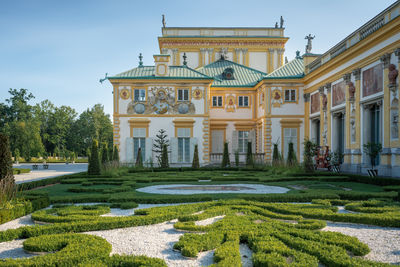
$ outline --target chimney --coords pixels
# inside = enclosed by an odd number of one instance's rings
[[[169,74],[169,67],[168,67],[170,59],[170,55],[164,54],[157,54],[159,55],[154,55],[155,69],[155,76],[158,77],[168,76]]]

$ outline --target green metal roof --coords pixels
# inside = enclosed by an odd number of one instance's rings
[[[214,79],[210,77],[186,66],[169,66],[169,76],[155,76],[155,66],[140,66],[130,70],[120,73],[108,78],[109,79]]]
[[[234,62],[227,60],[221,59],[219,60],[199,68],[197,70],[202,73],[215,79],[212,85],[214,87],[252,87],[258,83],[266,74],[266,73],[256,70]],[[234,79],[229,80],[223,79],[222,74],[226,68],[233,68],[233,75]]]
[[[304,77],[304,62],[303,58],[299,57],[296,57],[295,59],[282,66],[264,77],[264,79],[283,79],[296,78],[300,78]]]

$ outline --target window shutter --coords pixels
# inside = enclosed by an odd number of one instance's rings
[[[256,153],[256,135],[255,130],[251,130],[250,132],[249,130],[249,141],[252,142],[252,153]]]
[[[238,150],[238,131],[233,131],[232,136],[232,151],[229,152],[231,153],[235,153],[236,150]]]
[[[134,155],[133,150],[133,138],[128,137],[127,139],[126,137],[126,161],[127,163],[131,163],[135,162],[133,160]]]
[[[152,149],[153,143],[153,139],[151,138],[146,138],[145,143],[146,152],[145,150],[146,159],[145,157],[144,162],[150,163],[150,159],[154,158],[153,157]],[[154,160],[153,161],[154,163]]]
[[[169,148],[170,152],[171,152],[169,156],[170,158],[170,163],[177,163],[178,149],[178,139],[176,138],[171,138],[170,140],[170,144]]]
[[[193,161],[194,153],[195,145],[197,145],[197,138],[190,138],[190,163],[194,162]]]

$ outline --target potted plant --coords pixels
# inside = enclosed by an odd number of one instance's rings
[[[369,156],[371,164],[372,169],[367,169],[369,176],[374,177],[376,177],[378,174],[378,170],[377,170],[374,168],[376,164],[376,160],[378,156],[382,151],[382,147],[381,143],[368,142],[368,143],[363,145],[363,147],[364,153],[365,153]]]

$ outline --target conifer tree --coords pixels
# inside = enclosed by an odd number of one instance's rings
[[[112,156],[113,161],[119,163],[119,151],[117,146],[115,145],[114,144],[113,154],[113,158]]]
[[[8,136],[4,134],[0,133],[0,182],[5,181],[10,181],[14,184],[14,179],[12,165],[12,158],[10,150],[9,141]]]
[[[90,156],[90,159],[88,167],[88,174],[91,175],[99,175],[100,173],[100,162],[98,148],[98,144],[97,140],[93,140],[92,145]]]
[[[303,151],[304,160],[303,165],[304,163],[304,170],[307,172],[313,172],[314,170],[313,156],[314,156],[317,145],[310,140],[308,139],[306,139],[303,144],[304,144],[304,153]]]
[[[194,150],[193,160],[192,164],[192,168],[198,169],[199,167],[200,169],[199,159],[198,150],[198,146],[196,143]]]
[[[167,138],[169,136],[165,133],[167,132],[163,129],[160,129],[158,133],[157,135],[156,133],[156,139],[154,140],[153,147],[152,151],[154,152],[158,162],[161,167],[162,163],[161,165],[162,158],[162,154],[164,145],[166,145],[167,148],[166,149],[168,153],[169,142]]]
[[[160,167],[163,168],[169,168],[168,152],[168,148],[167,144],[163,144],[162,148],[161,157]]]
[[[108,151],[107,145],[105,142],[102,146],[101,159],[101,163],[103,167],[109,162]]]
[[[247,145],[246,162],[246,166],[252,166],[254,165],[254,161],[252,151],[252,143],[250,142],[248,142]]]
[[[141,168],[139,167],[143,167],[143,162],[141,149],[139,146],[137,154],[136,162],[135,166]]]
[[[287,163],[289,166],[293,166],[293,165],[297,164],[297,159],[296,154],[294,150],[294,147],[292,142],[290,142],[289,145],[287,161]]]
[[[276,143],[274,143],[273,146],[273,158],[272,163],[275,167],[276,166],[278,165],[280,161],[280,157],[278,148],[278,144]]]
[[[225,141],[224,146],[223,157],[221,165],[222,168],[229,167],[230,167],[230,161],[229,156],[228,143],[226,142]]]

